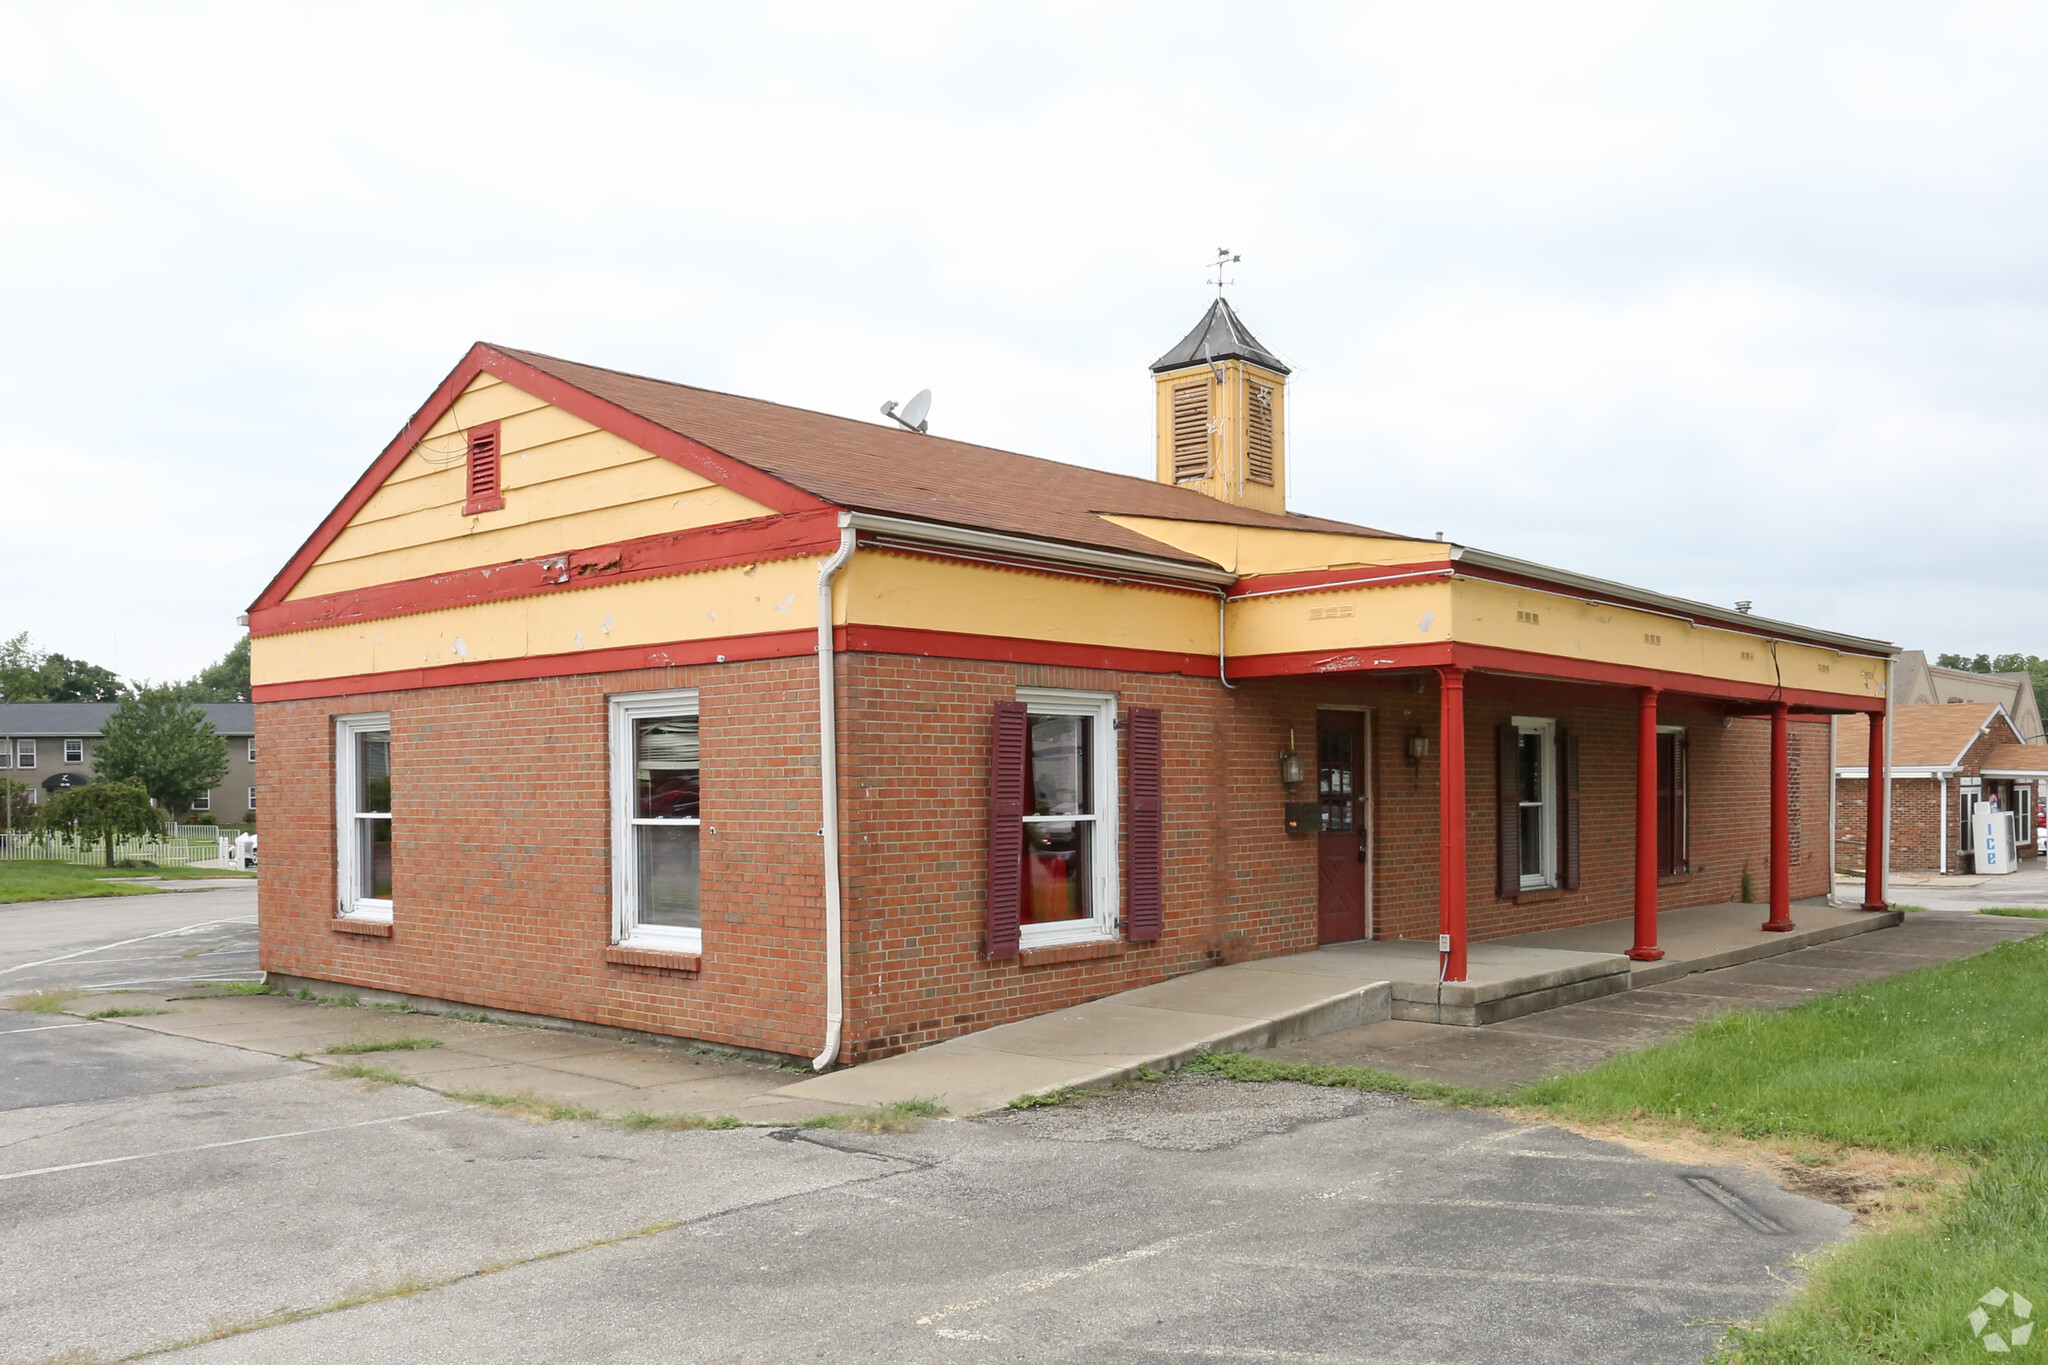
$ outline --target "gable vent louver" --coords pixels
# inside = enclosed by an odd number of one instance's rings
[[[1210,472],[1210,385],[1206,377],[1200,382],[1175,386],[1171,391],[1172,447],[1173,478],[1176,483],[1205,478]]]
[[[1252,384],[1249,392],[1247,431],[1247,477],[1254,482],[1271,485],[1275,482],[1275,434],[1272,387],[1260,384]]]
[[[463,515],[468,516],[504,508],[501,484],[500,423],[492,422],[470,428],[468,432],[466,498]]]

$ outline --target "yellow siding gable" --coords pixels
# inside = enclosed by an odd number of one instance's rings
[[[1347,567],[1446,561],[1450,548],[1441,542],[1146,517],[1104,514],[1103,519],[1188,553],[1199,555],[1230,571],[1243,575],[1301,572]]]
[[[294,586],[287,601],[773,514],[774,510],[659,457],[488,374],[478,375]],[[467,427],[500,420],[504,509],[464,517]]]

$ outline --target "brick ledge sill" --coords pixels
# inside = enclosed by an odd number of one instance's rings
[[[1121,939],[1053,946],[1020,950],[1019,957],[1020,967],[1042,966],[1101,959],[1119,958],[1125,955],[1126,942]]]
[[[604,960],[611,964],[689,973],[701,972],[701,954],[626,946],[613,944],[604,949]]]
[[[341,916],[331,919],[330,928],[335,932],[357,935],[390,938],[393,932],[393,924],[389,921],[359,919]]]

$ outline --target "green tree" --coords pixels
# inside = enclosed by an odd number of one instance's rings
[[[192,679],[175,687],[182,699],[191,702],[246,702],[250,700],[250,639],[245,635],[218,661],[204,669]]]
[[[0,693],[10,702],[118,701],[126,690],[118,676],[105,668],[59,654],[46,654],[32,644],[26,631],[0,643]]]
[[[227,772],[226,743],[202,713],[180,697],[175,687],[148,688],[125,698],[107,718],[94,757],[94,772],[104,780],[137,780],[152,798],[179,818],[183,816],[196,798],[222,781]]]
[[[30,803],[27,784],[0,777],[0,828],[20,833],[32,829],[36,823],[37,808]]]
[[[163,831],[163,818],[150,801],[149,793],[139,781],[94,782],[60,792],[41,808],[37,824],[44,830],[59,834],[80,845],[103,841],[109,868],[116,865],[116,841],[121,838],[160,838]]]

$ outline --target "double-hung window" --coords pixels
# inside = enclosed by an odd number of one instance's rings
[[[247,742],[247,760],[253,764],[256,760],[256,741],[254,737],[250,737]]]
[[[700,743],[698,695],[694,689],[613,696],[609,710],[612,790],[614,938],[617,943],[689,953],[702,952],[700,853]]]
[[[338,830],[338,874],[339,910],[343,916],[388,921],[392,918],[393,889],[392,737],[388,713],[337,717],[335,725]],[[248,791],[250,809],[255,807],[255,788]]]
[[[211,792],[200,792],[193,800],[189,810],[195,813],[205,813],[210,812],[211,804]]]
[[[1033,948],[1115,936],[1118,926],[1120,880],[1117,867],[1118,775],[1114,694],[1025,689],[1017,693],[1027,712],[1020,909],[1021,945]]]
[[[38,765],[36,741],[32,739],[17,739],[15,749],[15,767],[23,769],[35,769]]]
[[[84,741],[80,739],[65,739],[64,744],[64,761],[67,765],[72,764],[78,764],[84,762]]]
[[[1558,885],[1556,721],[1516,716],[1512,722],[1518,736],[1518,772],[1520,885],[1525,891]]]

